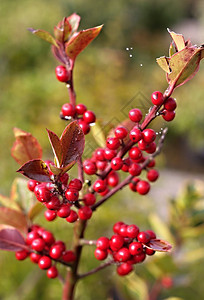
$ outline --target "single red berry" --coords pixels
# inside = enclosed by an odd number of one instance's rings
[[[152,239],[156,239],[156,235],[154,231],[150,230],[146,230],[146,231],[150,236],[150,241]]]
[[[24,250],[20,250],[15,252],[15,256],[17,260],[25,260],[28,256],[29,254],[26,250],[22,249]]]
[[[177,104],[174,98],[170,97],[169,98],[165,100],[164,104],[164,108],[168,111],[174,111],[176,109],[177,105]]]
[[[91,124],[89,123],[94,123],[96,121],[96,117],[93,111],[88,110],[84,112],[83,115],[83,119],[86,123]]]
[[[30,258],[31,262],[36,263],[38,263],[40,259],[40,258],[43,256],[37,253],[32,252],[31,254],[30,252]]]
[[[57,215],[56,211],[53,210],[49,210],[49,209],[45,211],[44,214],[45,217],[47,221],[52,221],[56,219]]]
[[[74,116],[76,112],[74,105],[73,105],[70,103],[66,103],[62,105],[61,111],[63,116],[66,117],[74,117]]]
[[[38,181],[30,179],[29,181],[28,179],[27,185],[28,189],[33,192],[35,188],[35,187],[38,183]]]
[[[149,144],[142,139],[138,142],[138,148],[143,151],[145,151],[149,146]]]
[[[88,175],[92,175],[96,173],[97,169],[96,164],[90,160],[85,160],[83,164],[83,168],[85,173]]]
[[[78,211],[78,215],[81,220],[87,220],[91,218],[92,214],[92,209],[88,206],[83,206],[85,207],[81,207]]]
[[[172,121],[175,117],[175,111],[173,111],[163,110],[162,116],[164,120],[168,122]]]
[[[147,179],[152,182],[156,181],[157,180],[159,176],[159,172],[157,170],[153,169],[149,170],[148,169],[147,175]]]
[[[58,275],[58,271],[56,267],[57,266],[51,266],[47,271],[47,277],[51,279],[53,279],[57,277]]]
[[[94,256],[95,256],[97,260],[103,260],[107,258],[108,254],[107,250],[103,250],[99,248],[96,248],[94,252]]]
[[[65,195],[66,199],[73,202],[78,200],[79,196],[79,193],[77,189],[69,188],[68,188],[65,193]]]
[[[114,137],[109,137],[108,139],[107,137],[106,143],[107,147],[112,150],[116,150],[117,149],[120,147],[120,140],[118,138]]]
[[[150,256],[154,255],[155,253],[156,252],[152,249],[146,247],[145,249],[145,253]]]
[[[121,224],[118,234],[124,237],[127,237],[127,226],[129,225],[124,224],[122,226]]]
[[[107,166],[107,162],[105,161],[101,161],[97,160],[96,162],[96,166],[98,170],[104,171],[105,170]]]
[[[117,273],[119,276],[123,276],[128,275],[132,270],[133,272],[133,268],[132,265],[126,262],[124,263],[120,264],[122,265],[117,266]]]
[[[33,250],[40,252],[44,250],[45,246],[45,241],[41,238],[37,238],[36,240],[35,238],[32,242],[31,246]]]
[[[133,256],[133,261],[134,259],[135,264],[143,262],[145,260],[146,256],[145,252],[143,252],[139,254]]]
[[[129,168],[129,172],[132,176],[136,176],[140,175],[142,170],[140,165],[137,163],[132,163],[130,167]]]
[[[114,251],[116,251],[120,249],[120,247],[121,249],[124,243],[124,238],[120,235],[113,235],[111,238],[110,242],[109,242],[110,244],[110,248]]]
[[[127,237],[132,238],[136,238],[139,232],[139,227],[133,224],[132,225],[128,225],[126,230],[127,236]]]
[[[107,180],[107,184],[112,187],[116,187],[114,186],[118,185],[119,181],[119,176],[117,172],[112,172],[108,175]]]
[[[98,248],[102,250],[105,250],[109,248],[109,239],[106,237],[100,237],[97,241],[96,245],[97,247]]]
[[[129,188],[134,192],[138,191],[137,190],[137,183],[141,180],[138,178],[134,177],[131,182],[130,181]]]
[[[53,245],[53,246],[56,245],[60,246],[62,252],[64,252],[66,250],[66,246],[64,242],[60,240],[56,241]]]
[[[105,191],[107,186],[105,181],[101,179],[97,179],[99,180],[96,180],[93,186],[94,191],[98,193],[101,193]]]
[[[104,157],[105,159],[110,160],[114,158],[116,156],[117,152],[116,151],[112,149],[107,148],[105,149],[104,150]]]
[[[115,131],[115,137],[121,139],[123,139],[127,136],[128,132],[126,128],[122,126],[118,126],[117,128],[116,126],[114,133]]]
[[[157,106],[162,105],[164,100],[163,94],[159,91],[156,91],[152,93],[151,98],[153,104]]]
[[[55,70],[56,78],[61,82],[68,82],[70,78],[71,73],[69,73],[71,72],[67,70],[65,66],[61,65],[60,65],[56,67]]]
[[[154,141],[156,138],[156,134],[154,130],[149,128],[148,128],[142,131],[143,140],[147,143],[150,143]]]
[[[42,237],[46,244],[48,245],[52,245],[55,241],[55,239],[52,233],[48,231],[44,230],[42,234]]]
[[[83,104],[77,104],[75,108],[76,109],[76,113],[79,115],[83,115],[83,114],[87,109],[87,107]]]
[[[95,150],[94,155],[96,159],[100,161],[104,161],[105,159],[104,153],[105,151],[103,148],[99,148]]]
[[[62,257],[63,261],[64,261],[68,263],[68,262],[72,262],[76,260],[76,256],[73,251],[69,250],[68,250],[64,252],[63,251]]]
[[[129,168],[132,162],[130,158],[128,157],[129,158],[125,158],[123,161],[123,165],[121,170],[124,172],[128,172],[129,170]]]
[[[68,173],[63,173],[65,174],[60,175],[59,180],[60,180],[62,184],[67,185],[67,184],[69,177]]]
[[[111,162],[111,168],[114,170],[120,170],[121,169],[123,165],[123,161],[122,158],[118,157],[116,157],[112,159]]]
[[[67,218],[69,215],[71,211],[70,206],[69,204],[64,204],[64,206],[63,204],[57,212],[57,215],[62,218]]]
[[[78,119],[78,123],[80,127],[85,135],[89,133],[90,131],[90,125],[87,123],[82,119]]]
[[[156,163],[154,159],[153,159],[148,163],[147,167],[149,168],[153,168],[154,167]]]
[[[40,268],[41,269],[49,269],[51,267],[52,263],[51,259],[47,256],[42,256],[39,260],[38,265]]]
[[[148,145],[145,151],[150,154],[154,153],[156,150],[156,144],[157,143],[153,142],[149,144]]]
[[[120,221],[118,222],[116,222],[113,226],[113,231],[118,234],[119,234],[119,232],[121,225],[124,225],[124,222]]]
[[[129,248],[124,248],[126,247],[119,249],[116,254],[116,260],[120,262],[125,262],[130,259],[131,254],[130,253],[128,249]]]
[[[137,236],[137,240],[142,243],[146,244],[150,241],[150,237],[149,233],[145,231],[141,231]]]
[[[59,259],[62,255],[62,247],[59,245],[55,245],[57,244],[53,245],[50,249],[49,254],[51,258],[55,259]]]
[[[44,183],[42,183],[37,185],[36,185],[34,189],[35,197],[36,195],[37,200],[41,202],[45,202],[49,201],[51,196],[50,191],[49,191]]]
[[[46,207],[51,210],[58,210],[60,208],[61,204],[59,198],[57,196],[53,195],[52,197],[51,195],[50,201],[46,203]]]
[[[141,158],[142,157],[142,153],[140,149],[137,147],[132,147],[129,151],[129,157],[134,160],[137,160]]]
[[[144,195],[148,193],[150,189],[150,185],[147,181],[141,180],[137,183],[137,188],[136,186],[137,191],[139,194]]]
[[[66,221],[70,223],[74,223],[78,218],[78,215],[76,211],[72,210],[71,209],[70,214],[66,219]]]
[[[87,206],[92,206],[94,203],[95,205],[96,199],[95,195],[91,193],[88,193],[84,195],[83,200],[84,204]]]
[[[133,110],[132,108],[129,112],[129,117],[131,121],[136,122],[140,122],[142,118],[142,113],[140,109],[134,108]]]
[[[136,143],[142,139],[142,134],[141,130],[137,127],[135,126],[130,132],[129,136],[131,140],[135,143]]]
[[[31,231],[27,234],[26,241],[27,245],[31,245],[33,241],[34,240],[39,238],[40,236],[37,231],[33,230]]]
[[[143,251],[143,245],[139,242],[132,242],[129,246],[129,250],[130,254],[134,256],[135,255],[141,254]]]

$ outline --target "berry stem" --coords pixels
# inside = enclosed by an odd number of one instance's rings
[[[102,264],[98,267],[87,272],[79,275],[78,278],[81,279],[88,276],[93,274],[101,270],[114,263],[114,260],[111,260],[107,262],[103,264]]]
[[[98,240],[92,240],[80,239],[80,245],[96,245],[97,241]]]

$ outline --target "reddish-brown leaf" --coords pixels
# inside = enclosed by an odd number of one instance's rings
[[[80,21],[81,17],[75,13],[74,13],[65,19],[68,21],[72,28],[72,33],[76,32],[78,28]]]
[[[48,168],[46,164],[43,160],[34,159],[29,161],[22,166],[16,171],[18,172],[31,179],[32,179],[43,182],[51,182]]]
[[[32,28],[28,28],[29,31],[35,35],[48,42],[51,44],[57,46],[55,47],[59,47],[56,41],[52,35],[48,32],[44,30],[38,29],[36,30]]]
[[[42,157],[42,149],[39,143],[35,137],[34,137],[29,133],[20,129],[16,128],[13,129],[16,140],[13,145],[11,152],[12,155],[15,160],[21,165],[30,160],[35,159],[41,159]]]
[[[99,26],[85,30],[83,30],[79,32],[74,34],[67,43],[66,46],[66,54],[73,60],[75,60],[78,54],[86,48],[91,41],[97,37],[101,30],[103,25],[102,25],[100,26]]]
[[[158,239],[154,239],[150,240],[150,242],[146,245],[144,245],[148,247],[147,248],[153,249],[155,251],[166,252],[170,252],[172,248],[172,245],[166,241]]]
[[[82,130],[78,124],[77,121],[73,121],[67,126],[63,132],[61,137],[60,138],[62,149],[62,158],[60,163],[60,167],[65,167],[74,161],[77,161],[83,153],[85,142],[84,134]]]
[[[3,225],[0,225],[0,249],[10,251],[18,251],[27,248],[26,245],[25,240],[21,233],[14,227],[5,225],[1,224]]]
[[[27,220],[24,214],[20,211],[15,210],[7,207],[0,207],[0,223],[3,224],[12,226],[18,229],[23,232],[26,232],[28,224],[27,225]]]
[[[47,129],[48,135],[52,148],[56,161],[56,163],[58,168],[60,167],[60,163],[62,159],[62,149],[61,142],[58,136],[53,132]]]

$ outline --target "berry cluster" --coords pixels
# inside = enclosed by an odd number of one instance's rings
[[[116,222],[113,227],[114,234],[110,239],[106,237],[101,237],[97,240],[96,244],[97,248],[95,250],[94,254],[97,260],[102,260],[106,259],[108,255],[112,256],[114,260],[117,264],[117,271],[118,275],[123,276],[129,274],[133,269],[133,265],[144,261],[147,255],[152,255],[156,252],[148,246],[149,241],[157,238],[154,232],[150,230],[140,231],[139,227],[135,225],[128,225],[122,222]]]
[[[160,113],[165,121],[169,121],[168,122],[173,120],[175,116],[175,110],[177,106],[176,102],[174,98],[170,97],[164,100],[163,94],[161,92],[157,91],[156,91],[152,93],[151,98],[153,104],[157,106],[163,106],[162,111],[161,109]]]
[[[38,264],[39,268],[43,270],[47,270],[47,278],[56,278],[58,275],[58,270],[55,263],[59,262],[66,265],[75,261],[76,257],[73,251],[69,250],[66,250],[66,247],[63,241],[56,241],[52,233],[37,225],[33,225],[28,233],[26,237],[26,244],[28,247],[26,251],[25,249],[15,252],[16,260],[24,260],[29,256],[32,263]]]

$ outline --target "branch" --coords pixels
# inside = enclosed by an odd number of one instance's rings
[[[114,263],[114,260],[111,260],[103,264],[98,267],[87,272],[80,275],[79,273],[78,278],[79,279],[81,279],[88,276],[93,274],[101,270]]]

